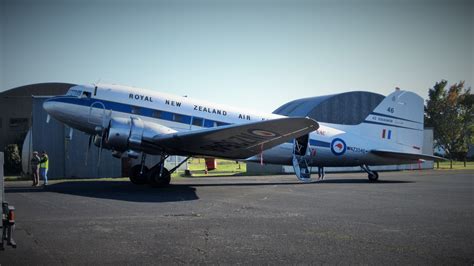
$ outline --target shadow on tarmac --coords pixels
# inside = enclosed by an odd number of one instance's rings
[[[117,200],[135,202],[165,202],[188,201],[199,199],[194,188],[187,186],[176,186],[172,185],[164,188],[155,188],[145,185],[135,185],[127,181],[68,181],[49,185],[46,187],[10,186],[5,189],[6,193],[24,193],[49,192],[67,194],[79,196]]]
[[[107,181],[95,180],[89,181],[85,180],[77,181],[67,181],[49,185],[45,188],[41,187],[31,187],[26,185],[18,186],[9,186],[5,188],[5,193],[26,193],[49,192],[67,194],[79,196],[137,202],[165,202],[188,201],[200,199],[198,198],[195,187],[233,187],[270,186],[276,185],[281,186],[307,185],[328,184],[365,184],[369,185],[376,184],[393,184],[414,183],[414,181],[382,180],[375,182],[370,182],[365,179],[328,179],[319,181],[315,180],[307,183],[297,181],[293,182],[226,182],[222,183],[214,182],[210,183],[180,184],[171,184],[170,186],[162,188],[153,188],[147,185],[135,185],[128,181]]]
[[[241,186],[245,187],[246,186],[261,186],[282,185],[282,186],[289,185],[303,185],[301,186],[312,184],[319,184],[317,183],[326,184],[386,184],[395,184],[412,183],[416,183],[413,181],[387,180],[382,180],[375,182],[370,182],[365,179],[327,179],[325,180],[313,180],[310,182],[303,182],[299,181],[291,182],[244,182],[246,183],[238,182],[214,183],[201,183],[197,184],[187,185],[186,186],[197,187],[214,187]],[[180,184],[174,186],[183,186],[185,185]]]

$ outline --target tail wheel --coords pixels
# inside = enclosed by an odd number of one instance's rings
[[[160,177],[160,173],[159,168],[156,169],[156,173],[155,171],[151,172],[150,173],[148,177],[148,183],[153,187],[164,187],[169,185],[171,180],[171,175],[169,171],[165,168],[163,166],[163,169]]]
[[[368,174],[368,178],[370,182],[374,182],[378,181],[378,177],[379,178],[378,172],[374,171],[373,172]]]
[[[143,166],[143,170],[141,165],[136,165],[134,166],[133,166],[130,172],[130,181],[134,184],[140,185],[143,184],[147,183],[147,174],[149,171],[149,169],[145,166]]]

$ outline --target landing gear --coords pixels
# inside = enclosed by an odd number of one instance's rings
[[[379,178],[378,172],[374,171],[372,174],[368,174],[368,178],[370,182],[374,182],[378,181],[378,177]]]
[[[170,156],[162,153],[161,160],[149,170],[145,165],[146,154],[142,154],[141,164],[132,167],[130,175],[130,179],[132,183],[137,184],[143,184],[147,183],[153,187],[164,187],[169,185],[171,180],[171,174],[191,157],[188,157],[170,170],[164,167],[164,161]]]
[[[130,174],[130,181],[134,184],[140,185],[142,184],[146,184],[147,182],[147,175],[149,171],[149,169],[145,166],[142,167],[141,165],[136,165],[132,167]]]
[[[370,182],[374,182],[378,181],[379,176],[378,173],[378,172],[370,170],[370,168],[366,165],[361,165],[360,167],[366,172],[368,173],[368,178]]]
[[[171,178],[171,173],[163,166],[163,162],[156,164],[149,172],[148,177],[148,184],[153,187],[164,187],[169,185]]]

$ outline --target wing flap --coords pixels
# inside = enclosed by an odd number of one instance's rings
[[[313,131],[319,128],[319,124],[311,118],[282,118],[280,119],[268,120],[243,124],[225,126],[194,131],[180,132],[164,135],[159,135],[154,138],[153,144],[170,154],[185,155],[197,155],[208,156],[232,159],[244,159],[259,153],[263,150],[269,149],[273,147]]]
[[[371,153],[373,153],[380,156],[385,157],[404,160],[411,160],[416,161],[421,160],[438,161],[442,161],[447,159],[440,157],[431,155],[423,154],[416,154],[410,153],[398,152],[387,150],[371,150]]]

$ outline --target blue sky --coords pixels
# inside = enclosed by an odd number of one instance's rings
[[[299,1],[194,1],[188,0],[166,1],[90,1],[68,0],[60,1],[0,0],[0,91],[27,84],[42,82],[92,83],[98,81],[142,87],[252,109],[271,112],[282,104],[293,99],[356,90],[372,91],[386,95],[396,87],[413,91],[426,98],[428,88],[441,79],[446,79],[451,83],[464,79],[469,87],[474,82],[474,1],[462,0],[391,0]]]

